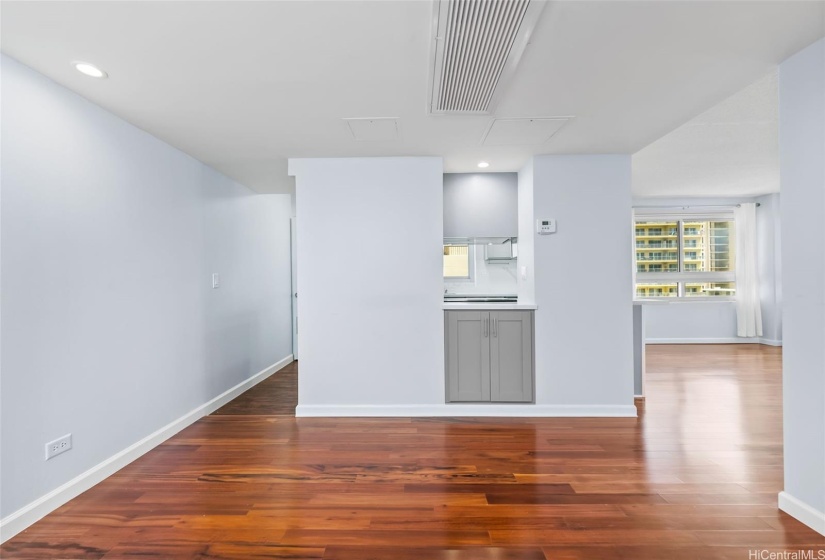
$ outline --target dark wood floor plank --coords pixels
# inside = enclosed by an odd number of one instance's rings
[[[325,547],[297,547],[266,543],[234,542],[211,543],[202,557],[198,557],[199,560],[262,560],[269,559],[308,560],[320,560],[324,558]]]
[[[493,482],[487,483],[467,483],[461,484],[451,483],[405,484],[404,491],[408,493],[440,494],[445,493],[474,493],[478,494],[505,493],[509,495],[524,495],[531,496],[551,494],[572,494],[575,490],[568,484],[555,483],[539,484],[523,483],[518,485],[514,478],[512,484],[502,484]]]
[[[487,501],[491,504],[530,505],[553,504],[612,504],[665,503],[664,498],[657,494],[564,494],[523,494],[503,491],[495,493],[487,493]]]
[[[777,509],[776,500],[783,483],[781,407],[781,349],[755,345],[649,346],[647,399],[639,402],[640,418],[351,418],[292,418],[297,396],[297,365],[282,370],[210,416],[199,421],[0,547],[2,558],[150,558],[207,560],[273,558],[344,560],[443,560],[746,559],[750,550],[825,550],[825,539]]]
[[[590,545],[597,544],[611,546],[618,544],[629,545],[658,545],[666,548],[676,546],[696,546],[704,544],[690,531],[667,530],[635,529],[631,531],[620,529],[602,529],[586,530],[543,528],[533,528],[529,529],[495,529],[490,531],[491,543],[496,546],[517,545],[544,546],[549,545],[572,545],[581,544]]]
[[[464,530],[421,531],[413,529],[398,529],[350,531],[340,530],[312,530],[296,529],[287,531],[281,541],[286,544],[297,545],[307,545],[311,543],[324,542],[330,545],[409,547],[421,546],[434,547],[440,547],[476,545],[490,545],[490,536],[487,530]]]
[[[325,560],[547,560],[541,548],[512,547],[508,548],[498,547],[438,548],[406,547],[361,547],[329,546],[323,558]]]
[[[294,417],[297,404],[298,362],[293,362],[213,413],[213,415],[239,415],[243,416],[258,415]]]

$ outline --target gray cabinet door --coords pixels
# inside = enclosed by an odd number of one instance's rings
[[[446,347],[447,359],[447,402],[490,401],[490,313],[481,311],[447,311],[446,318],[447,343]]]
[[[490,313],[491,320],[490,341],[491,367],[491,400],[495,402],[533,402],[533,334],[532,313],[528,311],[495,311]]]

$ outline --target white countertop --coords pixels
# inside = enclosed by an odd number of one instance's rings
[[[443,305],[443,310],[533,310],[537,309],[537,305],[517,302],[452,302],[448,303],[446,301]]]

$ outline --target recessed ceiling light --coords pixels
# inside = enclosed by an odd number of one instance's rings
[[[489,163],[483,161],[478,163],[478,167],[481,168],[487,168],[489,165]]]
[[[107,73],[96,66],[90,63],[79,61],[75,61],[71,63],[77,70],[85,75],[96,78],[105,78],[109,75]]]

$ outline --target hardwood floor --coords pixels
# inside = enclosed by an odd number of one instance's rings
[[[287,416],[294,417],[296,407],[298,403],[297,387],[298,361],[292,363],[249,390],[213,413],[215,415],[258,415]]]
[[[211,416],[204,418],[107,480],[59,509],[0,548],[2,558],[134,558],[391,560],[690,559],[749,559],[749,550],[825,550],[825,538],[777,510],[777,494],[782,488],[781,349],[754,345],[648,346],[648,394],[638,419],[297,419],[285,416],[295,397],[273,394],[279,386],[295,388],[295,368],[281,372]]]

